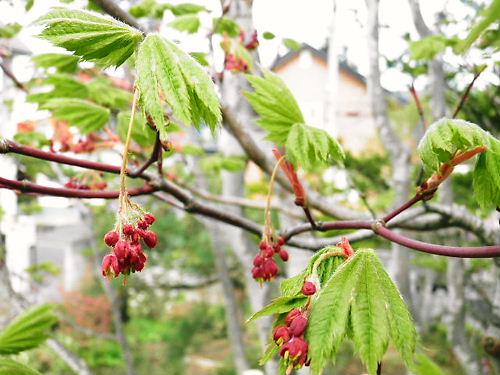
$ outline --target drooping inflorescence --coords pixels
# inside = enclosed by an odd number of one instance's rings
[[[309,310],[306,308],[297,308],[290,311],[285,318],[285,325],[279,326],[275,328],[273,336],[274,341],[280,348],[279,353],[285,363],[288,375],[295,368],[297,369],[309,365],[310,361],[308,357],[309,345],[304,336],[308,325],[308,314]]]
[[[259,247],[260,251],[254,258],[253,263],[252,275],[254,279],[261,282],[264,281],[269,281],[275,278],[279,273],[279,268],[273,256],[278,255],[285,262],[288,260],[289,256],[288,252],[282,248],[285,242],[283,238],[280,236],[274,244],[266,239],[261,240]]]
[[[144,252],[143,244],[150,248],[154,248],[158,243],[158,238],[156,233],[148,228],[157,220],[152,214],[147,213],[134,222],[118,223],[117,228],[107,233],[104,237],[104,242],[113,249],[112,253],[108,254],[103,258],[102,267],[102,272],[103,276],[110,278],[119,276],[121,274],[128,276],[129,274],[142,271],[147,260],[147,256]]]

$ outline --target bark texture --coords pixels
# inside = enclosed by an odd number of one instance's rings
[[[389,119],[387,111],[387,105],[384,91],[381,85],[379,62],[380,58],[379,47],[379,0],[366,0],[367,8],[367,28],[369,71],[367,82],[371,103],[372,113],[374,117],[377,130],[384,145],[390,156],[393,168],[392,181],[392,185],[395,190],[395,198],[394,205],[398,206],[407,200],[410,187],[409,183],[410,179],[410,156],[407,149],[397,134]],[[412,300],[411,295],[409,272],[410,253],[400,245],[392,244],[392,255],[390,271],[392,276],[398,285],[401,292],[409,304]]]

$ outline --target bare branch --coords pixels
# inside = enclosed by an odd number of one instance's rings
[[[138,22],[136,19],[127,12],[119,7],[113,0],[94,0],[94,3],[100,7],[104,11],[108,14],[117,19],[145,33],[146,31]]]
[[[103,191],[87,190],[64,188],[58,188],[43,186],[27,181],[22,181],[12,180],[0,177],[0,187],[19,191],[27,193],[34,193],[52,196],[72,198],[97,199],[116,199],[119,195],[119,191]],[[143,187],[131,189],[127,192],[130,196],[147,195],[158,190],[159,189],[149,185],[144,185]]]
[[[474,84],[477,79],[486,68],[486,66],[484,66],[476,72],[472,80],[466,88],[460,99],[459,103],[458,103],[454,112],[453,113],[452,118],[456,118],[456,117],[462,108],[469,95],[470,92]]]
[[[415,88],[413,82],[409,88],[409,90],[413,98],[420,118],[422,123],[423,128],[425,131],[428,127],[428,125],[422,105],[421,100],[420,102],[419,96]]]

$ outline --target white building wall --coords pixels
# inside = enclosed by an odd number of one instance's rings
[[[275,72],[283,79],[297,100],[308,125],[319,127],[327,131],[341,141],[344,147],[357,154],[367,147],[376,137],[375,123],[371,114],[369,97],[366,88],[362,82],[342,70],[339,75],[336,121],[336,129],[333,129],[331,124],[324,124],[324,114],[327,91],[327,66],[324,62],[307,50],[303,50],[297,59],[287,62]]]
[[[313,57],[310,51],[304,50],[300,55],[297,62],[293,61],[277,72],[277,73],[284,81],[295,97],[304,115],[306,121],[308,125],[319,127],[328,131],[329,129],[324,127],[323,120],[325,94],[327,79],[325,67],[320,65],[315,57]]]
[[[3,212],[3,215],[0,221],[0,233],[4,236],[6,255],[6,264],[12,276],[12,283],[13,287],[17,292],[24,293],[29,291],[29,280],[25,271],[30,264],[30,259],[31,249],[34,243],[34,237],[35,229],[33,220],[27,217],[18,217],[17,198],[16,193],[12,191],[4,189],[0,189],[0,206]],[[9,80],[2,74],[0,80],[0,136],[6,138],[12,138],[16,130],[16,122],[13,115],[16,111],[16,105],[18,96],[17,91]],[[17,172],[17,167],[12,159],[4,155],[0,155],[0,170],[3,177],[15,180]],[[13,107],[11,112],[5,103],[11,102]]]

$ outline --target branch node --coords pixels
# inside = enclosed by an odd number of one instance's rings
[[[184,206],[184,210],[189,213],[197,211],[196,210],[196,201],[195,203],[192,199],[191,201],[185,203]]]
[[[0,137],[0,153],[3,154],[8,153],[10,151],[9,148],[9,144],[6,138]]]
[[[373,232],[377,233],[379,230],[381,228],[386,226],[386,222],[382,219],[377,219],[379,220],[375,220],[371,225],[371,228]]]

